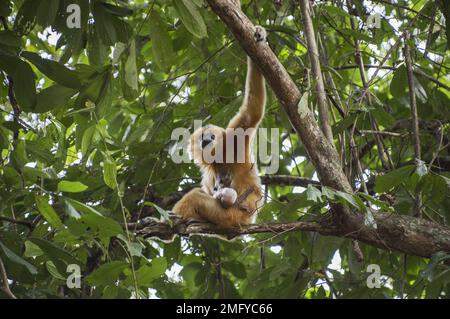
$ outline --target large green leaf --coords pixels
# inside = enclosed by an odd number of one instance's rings
[[[149,17],[148,23],[150,24],[150,35],[152,43],[152,50],[154,59],[157,64],[161,69],[166,71],[170,69],[173,64],[174,59],[174,55],[171,40],[168,34],[166,24],[159,15],[156,11],[152,11]]]
[[[12,251],[0,241],[0,247],[3,251],[6,257],[14,263],[24,266],[30,273],[34,275],[38,273],[38,272],[35,266],[34,266],[24,259],[16,254]]]
[[[408,165],[403,167],[399,168],[382,175],[377,176],[374,189],[377,193],[381,193],[386,192],[395,187],[406,181],[407,179],[415,169],[415,165]]]
[[[63,86],[58,84],[55,84],[41,91],[37,96],[37,103],[35,108],[33,111],[36,113],[43,113],[60,107],[64,107],[69,99],[77,92],[77,90]]]
[[[20,56],[22,56],[34,64],[41,72],[54,81],[60,84],[69,88],[78,89],[80,88],[81,84],[80,80],[79,80],[75,71],[69,69],[63,65],[55,61],[43,58],[37,54],[32,52],[27,51],[23,51]]]
[[[103,166],[103,176],[105,184],[109,187],[113,189],[115,189],[117,185],[117,169],[116,164],[113,158],[109,155],[105,155],[104,157]]]
[[[64,180],[59,182],[57,187],[59,192],[60,191],[63,192],[76,193],[85,191],[89,187],[78,181],[72,181]]]
[[[173,4],[180,18],[184,25],[191,33],[197,37],[201,38],[207,36],[207,31],[205,23],[198,7],[193,1],[189,0],[173,0]]]
[[[121,74],[121,79],[123,94],[125,98],[129,101],[135,100],[134,99],[139,96],[138,76],[136,61],[136,54],[135,41],[133,40],[130,44],[127,50],[128,54],[122,59],[122,67],[123,71]]]
[[[19,58],[15,56],[4,55],[0,53],[0,69],[4,70],[7,74],[11,76],[15,84],[14,87],[14,91],[15,97],[20,107],[25,111],[31,111],[34,107],[36,103],[36,87],[35,80],[36,76],[33,71],[29,64],[23,61]]]
[[[36,245],[50,257],[54,262],[63,261],[67,264],[75,264],[79,265],[82,263],[74,257],[71,253],[52,242],[41,238],[31,237],[30,236],[29,240]]]
[[[90,284],[96,286],[102,286],[114,283],[119,279],[119,275],[123,273],[124,270],[128,267],[128,263],[121,261],[112,261],[102,265],[92,273],[86,277],[86,281]]]
[[[391,81],[390,88],[390,92],[394,97],[399,98],[406,97],[407,95],[407,82],[408,84],[406,67],[403,63],[394,73],[394,75]]]
[[[48,202],[48,198],[46,197],[36,196],[35,199],[37,207],[42,216],[49,222],[49,224],[56,228],[62,227],[62,223],[60,218],[54,209]]]

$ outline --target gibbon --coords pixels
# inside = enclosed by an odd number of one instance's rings
[[[258,170],[253,160],[251,143],[257,128],[263,118],[266,100],[265,80],[255,63],[247,56],[247,73],[244,100],[238,112],[231,120],[226,129],[213,125],[208,125],[198,129],[191,135],[190,142],[191,154],[202,174],[201,188],[195,188],[185,195],[173,208],[174,213],[185,219],[194,220],[208,221],[225,228],[253,223],[257,212],[262,206],[263,198]],[[257,25],[255,29],[255,41],[260,42],[265,40],[265,30]],[[214,156],[215,160],[209,161],[203,156],[206,149]],[[227,156],[231,149],[235,156]],[[231,157],[231,161],[227,160]]]

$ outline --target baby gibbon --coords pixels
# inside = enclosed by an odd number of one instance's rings
[[[208,221],[225,228],[229,227],[249,224],[253,222],[257,212],[263,203],[261,184],[257,168],[253,160],[251,143],[257,128],[263,118],[266,100],[265,79],[256,65],[248,56],[247,61],[247,73],[245,93],[243,103],[238,112],[231,120],[226,129],[214,125],[210,125],[197,129],[191,136],[190,144],[192,157],[202,173],[201,188],[195,188],[185,195],[173,208],[174,213],[185,219],[201,220]],[[255,27],[255,39],[259,42],[265,40],[265,30],[260,27]]]

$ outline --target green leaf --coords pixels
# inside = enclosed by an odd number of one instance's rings
[[[26,240],[24,244],[25,244],[25,249],[24,256],[27,257],[35,257],[42,256],[44,253],[38,246],[28,240]]]
[[[81,147],[81,151],[83,159],[85,158],[89,149],[92,145],[92,142],[94,138],[94,135],[97,131],[96,126],[95,125],[88,127],[84,132],[82,138]]]
[[[69,203],[77,210],[86,214],[91,214],[95,215],[102,216],[102,214],[96,210],[89,206],[76,200],[67,197],[63,198]]]
[[[144,201],[144,206],[150,206],[155,208],[160,215],[161,218],[166,221],[170,223],[172,222],[169,215],[168,211],[167,211],[155,204],[151,202],[147,201],[145,203]]]
[[[37,54],[32,52],[24,51],[20,54],[32,63],[44,74],[49,78],[54,81],[60,84],[69,88],[75,89],[79,89],[81,87],[81,83],[77,76],[76,72],[55,61],[47,59],[42,58]]]
[[[106,241],[109,240],[110,237],[125,233],[119,223],[113,219],[109,217],[91,214],[83,214],[80,219],[87,224],[93,230],[98,231],[100,237]]]
[[[438,264],[446,260],[450,260],[450,254],[441,251],[432,255],[430,260],[426,267],[420,272],[420,276],[427,279],[430,282],[432,282],[435,276],[435,271]]]
[[[153,56],[156,63],[162,70],[167,71],[170,69],[173,64],[174,56],[171,39],[168,34],[166,24],[155,10],[151,12],[148,22],[150,26],[150,33],[152,48]]]
[[[37,22],[39,24],[44,27],[51,25],[52,25],[56,17],[58,10],[60,1],[58,0],[40,0],[40,4],[36,14]]]
[[[321,199],[322,193],[322,192],[315,187],[310,184],[307,187],[306,191],[307,199],[314,202],[318,203],[322,201]]]
[[[139,95],[138,76],[136,61],[135,41],[133,40],[130,44],[128,51],[128,53],[122,61],[122,66],[123,72],[121,72],[121,77],[122,89],[124,96],[127,101],[133,101]]]
[[[391,171],[385,175],[381,175],[376,177],[375,186],[374,188],[375,192],[380,193],[386,192],[395,187],[399,185],[407,179],[415,169],[415,165],[408,165]]]
[[[10,56],[4,55],[0,53],[0,68],[13,78],[13,82],[18,84],[14,86],[14,93],[17,101],[22,110],[27,111],[31,111],[34,107],[36,103],[36,90],[35,79],[36,77],[32,69],[29,64],[23,61],[19,58],[15,56]]]
[[[0,16],[7,17],[10,15],[11,11],[11,4],[9,0],[1,0],[0,3]]]
[[[197,37],[200,38],[207,36],[207,31],[205,23],[197,7],[193,1],[189,0],[173,0],[173,4],[180,18],[187,30]]]
[[[2,30],[4,31],[0,31],[0,45],[9,46],[19,49],[21,45],[21,41],[19,36],[15,33],[11,31],[7,30]]]
[[[243,264],[239,262],[235,261],[231,262],[232,261],[229,261],[222,263],[223,268],[228,271],[232,273],[235,277],[242,279],[248,278],[247,277],[247,273],[245,268]]]
[[[34,275],[38,273],[37,268],[21,257],[16,254],[7,247],[0,241],[0,247],[3,251],[6,257],[14,263],[24,266],[32,275]]]
[[[125,7],[115,6],[108,3],[102,2],[100,2],[100,3],[108,13],[112,14],[116,16],[121,17],[128,16],[133,14],[133,10],[130,9]]]
[[[154,280],[160,278],[164,274],[167,269],[167,262],[165,258],[159,257],[160,258],[155,258],[151,261],[150,265],[147,264],[140,267],[136,272],[136,280],[138,284],[147,287]],[[131,273],[124,282],[125,285],[132,285],[134,281]]]
[[[75,258],[72,254],[50,241],[41,238],[31,237],[30,236],[29,240],[36,245],[43,251],[56,263],[62,260],[67,264],[76,264],[81,265],[80,261]]]
[[[329,187],[325,186],[323,186],[322,189],[322,195],[326,197],[329,200],[334,200],[336,196],[336,191],[335,191]]]
[[[60,274],[55,265],[52,261],[46,261],[45,264],[46,268],[51,275],[53,277],[60,280],[66,281],[66,278]]]
[[[391,95],[397,98],[402,98],[406,96],[407,86],[408,81],[407,78],[407,73],[405,65],[404,64],[395,70],[394,75],[391,81],[390,88]]]
[[[77,90],[69,88],[58,84],[55,84],[41,91],[37,96],[37,103],[35,108],[32,112],[38,113],[42,113],[61,107],[65,106],[67,102],[77,91]]]
[[[298,114],[299,114],[301,118],[303,118],[309,114],[310,112],[308,101],[308,96],[309,96],[308,92],[305,92],[302,96],[298,104]]]
[[[109,46],[114,45],[117,41],[117,36],[116,29],[114,25],[114,18],[106,9],[102,2],[97,1],[92,4],[92,11],[94,18],[95,24],[95,28],[99,35],[104,45]]]
[[[342,199],[347,203],[358,209],[362,209],[361,208],[359,204],[355,199],[355,197],[351,194],[346,193],[341,191],[336,191],[337,198],[338,197]]]
[[[36,20],[36,13],[42,0],[26,0],[22,2],[22,3],[16,17],[14,21],[14,25],[13,30],[17,32],[21,35],[28,34],[33,28],[35,24]]]
[[[42,197],[36,196],[35,199],[37,207],[42,216],[49,222],[49,224],[56,228],[62,227],[62,223],[60,218],[56,212],[53,208],[48,202],[48,198],[46,197]]]
[[[418,79],[414,76],[413,77],[413,78],[415,94],[422,103],[426,103],[428,99],[428,97],[426,91]]]
[[[358,195],[366,200],[372,204],[377,206],[381,209],[385,211],[391,211],[394,209],[388,205],[389,204],[385,202],[375,198],[367,194],[360,192],[359,191]]]
[[[120,239],[126,244],[128,251],[129,252],[131,256],[135,256],[140,257],[142,256],[142,251],[145,246],[140,242],[131,242],[122,234],[118,235],[117,237]]]
[[[115,189],[117,185],[117,169],[116,164],[114,160],[111,156],[107,155],[104,156],[103,167],[103,176],[105,184],[112,189]]]
[[[85,278],[88,284],[95,286],[103,286],[115,283],[119,278],[120,274],[128,267],[128,263],[121,261],[112,261],[102,265],[97,269]]]
[[[57,187],[58,191],[63,192],[68,192],[73,193],[82,192],[89,188],[87,186],[80,182],[76,181],[70,181],[64,180],[59,182]]]

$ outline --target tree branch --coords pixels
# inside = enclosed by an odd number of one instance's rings
[[[298,103],[301,97],[301,93],[289,75],[284,67],[278,60],[276,56],[270,48],[268,44],[255,41],[254,36],[254,26],[244,13],[232,1],[222,0],[207,0],[212,9],[222,20],[227,25],[238,41],[241,46],[252,59],[259,67],[286,112],[291,123],[304,145],[312,162],[316,169],[322,184],[344,191],[351,192],[352,189],[342,169],[338,154],[334,146],[324,135],[318,125],[311,112],[306,112],[300,116],[298,112]]]
[[[8,281],[8,277],[6,271],[3,261],[0,256],[0,273],[3,283],[3,287],[1,288],[7,296],[11,299],[17,299],[17,298],[12,292],[10,289]]]
[[[5,221],[16,224],[22,225],[27,227],[31,230],[33,229],[33,225],[32,223],[28,221],[24,221],[11,218],[2,216],[0,216],[0,221]]]
[[[332,222],[299,222],[284,224],[251,225],[235,229],[221,229],[209,224],[199,224],[175,223],[174,227],[167,225],[158,224],[142,229],[141,233],[158,237],[177,234],[188,235],[197,233],[210,234],[220,234],[229,237],[260,232],[266,232],[277,233],[296,230],[315,231],[324,235],[330,235],[355,239],[383,249],[394,250],[413,255],[428,257],[438,251],[450,252],[450,228],[438,224],[409,216],[380,213],[373,213],[377,225],[377,229],[364,225],[364,216],[344,208],[333,206],[331,210],[339,212],[334,217]],[[254,41],[254,26],[241,10],[233,1],[225,0],[207,0],[210,6],[232,32],[241,46],[258,66],[286,112],[291,123],[304,145],[312,162],[316,169],[322,184],[347,193],[352,193],[352,188],[342,169],[338,154],[333,144],[323,134],[311,112],[304,112],[300,115],[298,111],[298,103],[302,95],[267,43]],[[416,20],[412,19],[410,26]]]
[[[226,229],[220,228],[213,224],[205,222],[190,222],[176,217],[172,217],[172,224],[151,218],[146,218],[137,223],[129,223],[129,228],[133,227],[137,229],[136,234],[148,238],[158,238],[164,240],[172,240],[174,236],[209,235],[219,235],[231,239],[242,235],[259,233],[282,234],[294,231],[301,231],[316,232],[322,235],[340,237],[358,240],[367,244],[389,251],[393,250],[411,255],[419,256],[428,258],[440,251],[450,253],[450,228],[429,221],[408,216],[383,213],[373,213],[377,225],[377,229],[366,227],[350,232],[346,232],[334,224],[332,220],[325,218],[319,221],[299,221],[287,223],[278,223],[256,224]]]

